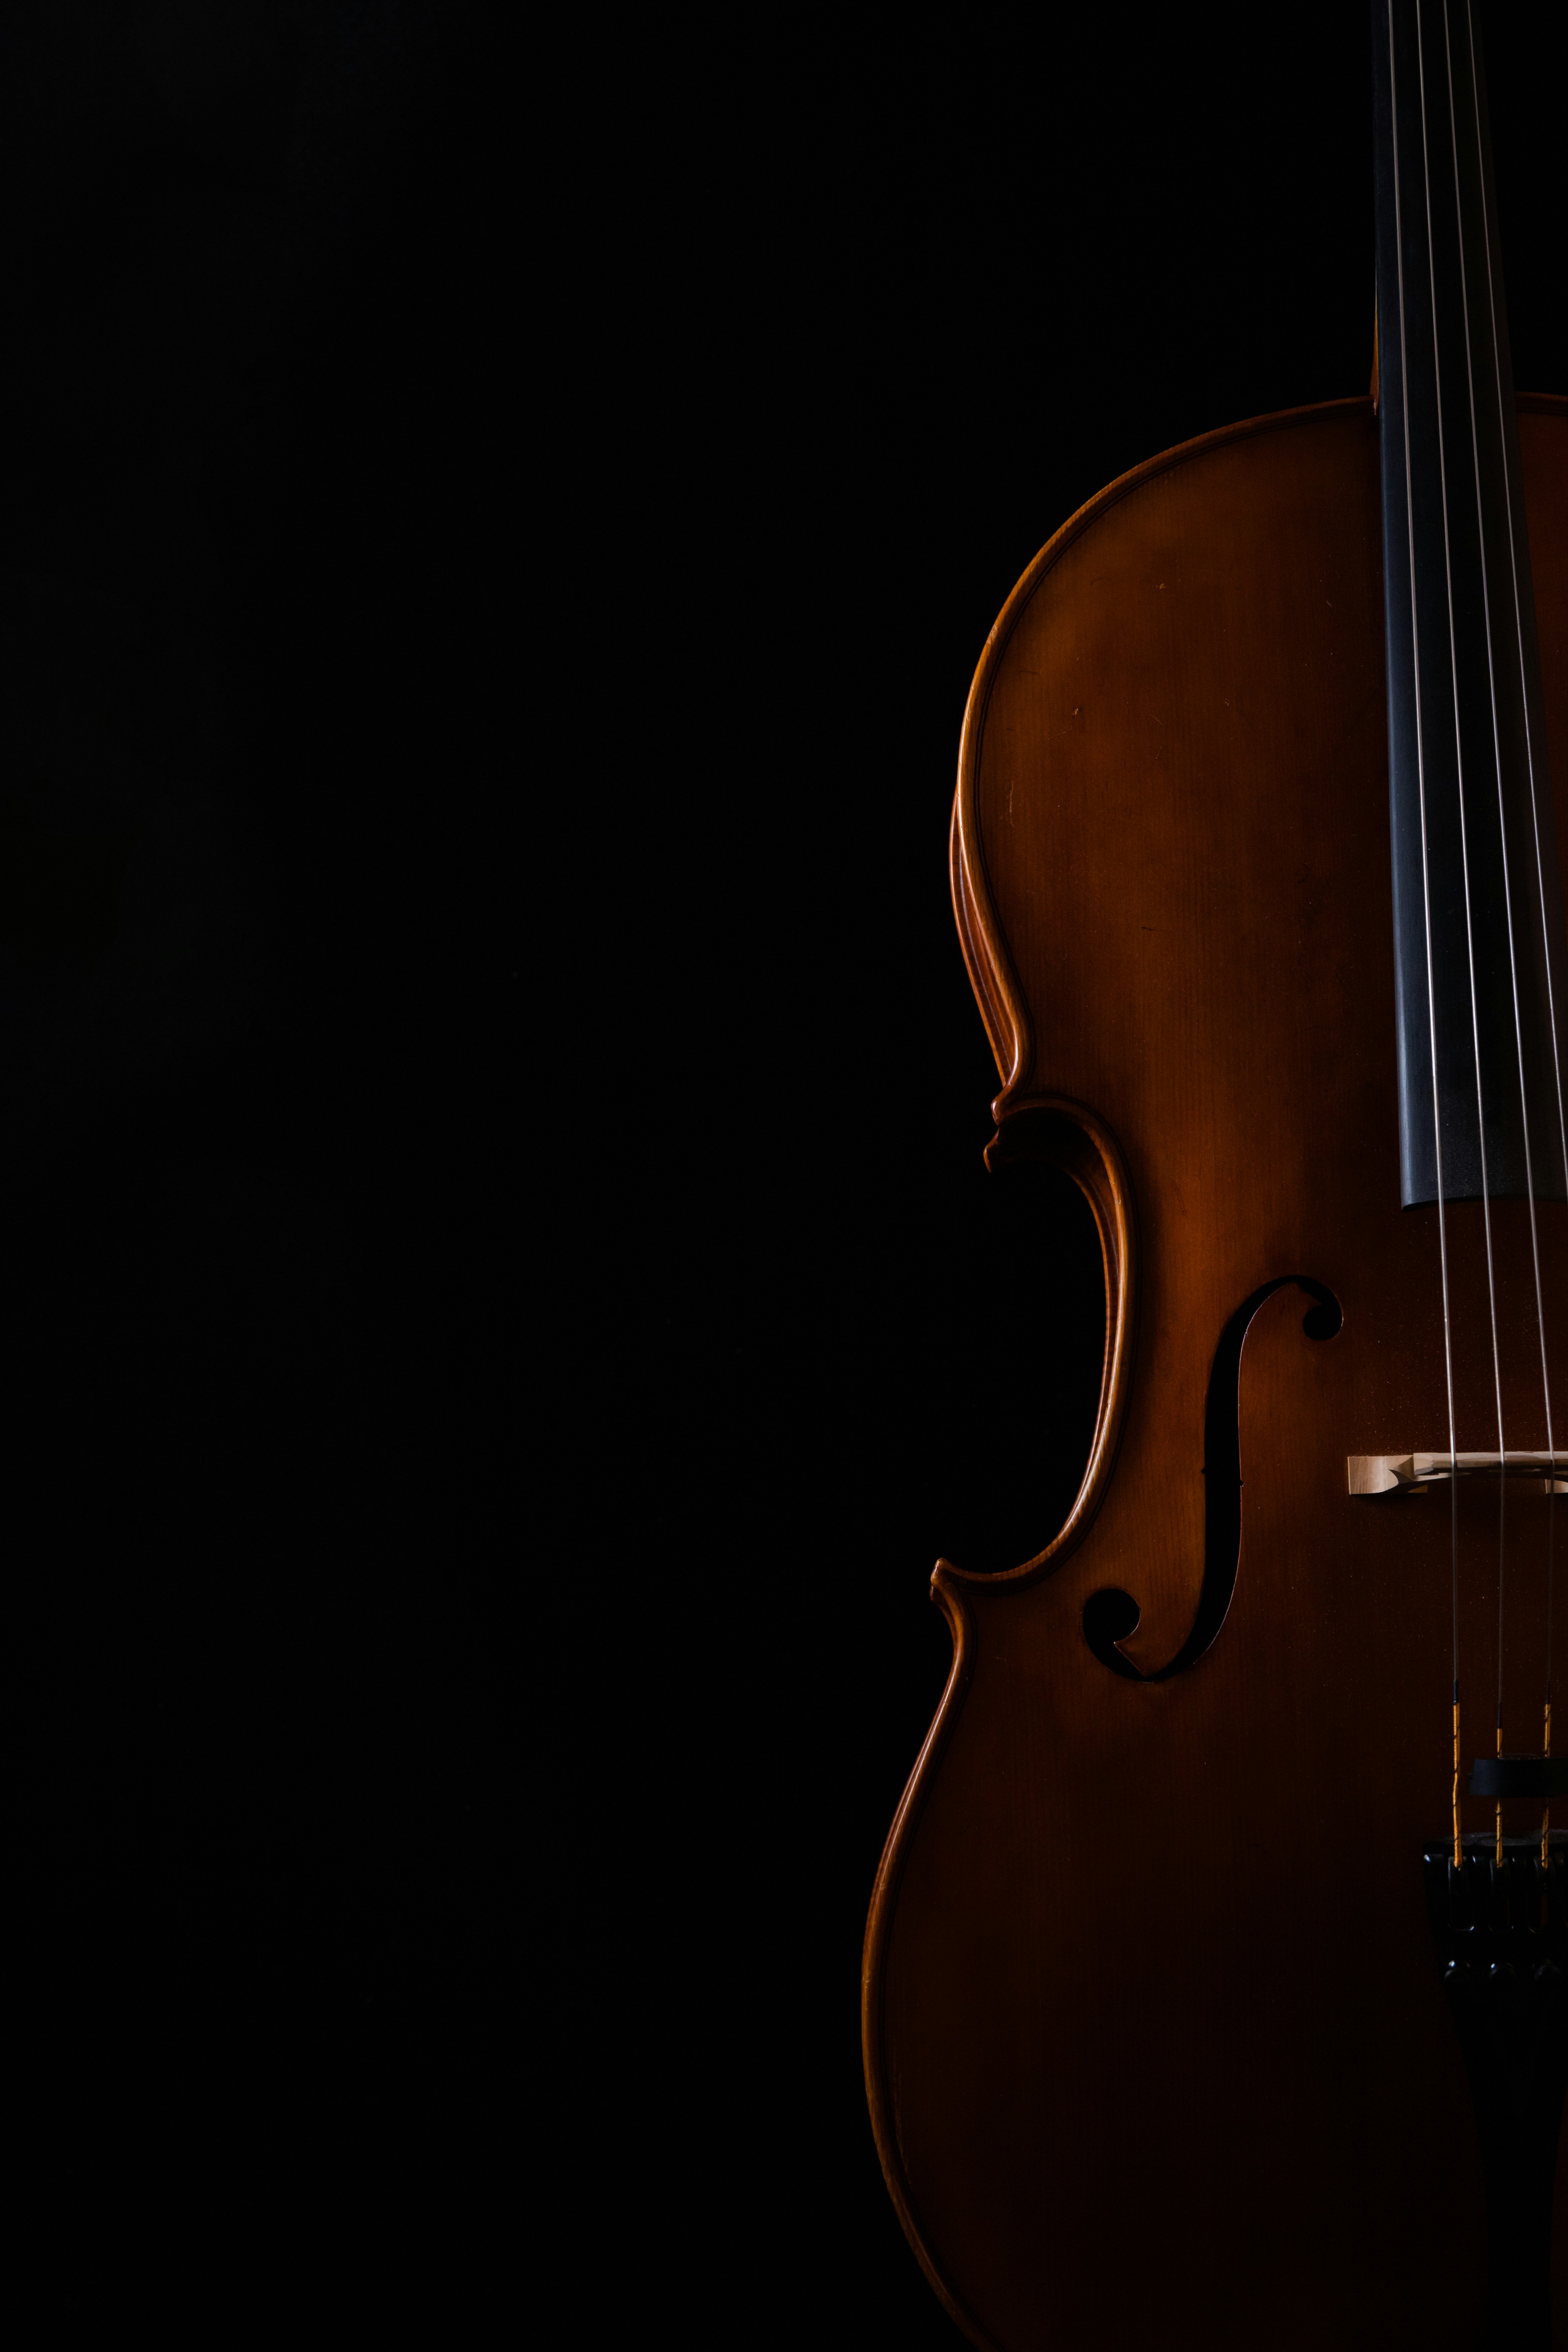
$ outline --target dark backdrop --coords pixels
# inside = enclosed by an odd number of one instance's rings
[[[1370,34],[1362,5],[1292,13],[1217,8],[1154,20],[1082,11],[806,33],[774,21],[743,88],[697,153],[678,160],[677,243],[702,257],[663,353],[680,352],[692,404],[658,514],[674,519],[703,468],[715,501],[679,687],[683,762],[658,810],[688,877],[667,951],[678,980],[658,1061],[678,1168],[647,1304],[656,1366],[704,1365],[679,1391],[650,1501],[689,1624],[721,1628],[700,1719],[670,1791],[692,2017],[726,2020],[711,2070],[727,2224],[704,2238],[707,2305],[780,2340],[936,2346],[958,2341],[908,2252],[879,2178],[860,2085],[857,1968],[880,1843],[940,1696],[950,1646],[925,1588],[939,1552],[973,1569],[1016,1565],[1053,1534],[1076,1487],[1092,1422],[1103,1318],[1093,1229],[1066,1184],[984,1172],[995,1074],[963,970],[948,899],[946,839],[963,704],[987,630],[1035,550],[1102,484],[1156,451],[1231,420],[1366,389],[1373,331]],[[1518,382],[1567,389],[1549,9],[1489,16],[1500,194]]]
[[[209,2343],[285,2324],[356,2341],[373,2306],[414,2312],[437,2283],[446,2341],[473,2340],[464,2311],[503,2231],[499,1790],[521,1669],[497,1612],[516,1575],[519,1304],[514,1286],[518,729],[509,311],[516,309],[515,90],[483,10],[458,0],[334,5],[56,1],[5,11],[0,61],[5,439],[0,470],[0,1411],[7,1675],[20,1836],[7,1903],[10,1950],[28,1965],[12,2005],[7,2071],[38,2086],[20,2153],[51,2320],[68,2341],[112,2311]]]

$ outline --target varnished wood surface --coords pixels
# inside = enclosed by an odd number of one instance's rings
[[[868,2096],[889,2187],[927,2273],[974,2343],[1010,2352],[1038,2347],[1470,2344],[1479,2314],[1486,2241],[1473,2120],[1423,1911],[1419,1848],[1448,1826],[1449,1570],[1447,1501],[1353,1501],[1345,1458],[1447,1441],[1436,1211],[1399,1209],[1377,441],[1370,402],[1352,400],[1231,429],[1153,461],[1091,501],[1032,564],[987,642],[966,714],[953,825],[954,904],[1002,1080],[994,1154],[1039,1150],[1073,1168],[1100,1223],[1111,1309],[1100,1424],[1079,1504],[1048,1551],[997,1579],[940,1564],[932,1586],[955,1637],[950,1685],[889,1836],[868,1926],[863,2009]],[[1176,1657],[1193,1622],[1204,1574],[1204,1412],[1210,1365],[1227,1318],[1261,1285],[1295,1274],[1331,1287],[1345,1318],[1331,1340],[1305,1338],[1301,1291],[1279,1289],[1251,1325],[1241,1364],[1242,1546],[1233,1603],[1214,1647],[1168,1682],[1120,1680],[1091,1654],[1080,1627],[1089,1594],[1121,1586],[1142,1612],[1124,1653],[1147,1675]],[[1521,437],[1561,842],[1568,843],[1568,403],[1521,399]],[[1545,1499],[1511,1494],[1505,1681],[1510,1747],[1538,1745],[1544,1640]],[[1465,1757],[1489,1748],[1497,1661],[1496,1488],[1460,1494]],[[1507,1444],[1546,1444],[1526,1210],[1493,1209]],[[1481,1209],[1449,1210],[1458,1445],[1497,1443]],[[1558,1445],[1568,1433],[1568,1208],[1539,1209]],[[1559,2229],[1555,2309],[1568,2315],[1568,2229]]]

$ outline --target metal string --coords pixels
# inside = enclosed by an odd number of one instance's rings
[[[1421,822],[1423,894],[1434,1116],[1434,1143],[1436,1180],[1447,1400],[1450,1448],[1453,1738],[1454,1741],[1452,1801],[1454,1864],[1460,1865],[1458,1513],[1457,1449],[1442,1155],[1432,940],[1414,533],[1414,502],[1409,427],[1408,382],[1394,14],[1392,0],[1388,10],[1389,58],[1401,370],[1401,402],[1406,477],[1406,512],[1410,585],[1418,790]]]
[[[1476,407],[1474,359],[1463,236],[1463,222],[1449,28],[1446,5],[1443,14],[1456,210],[1456,230],[1464,330],[1484,620],[1511,996],[1519,1074],[1521,1126],[1548,1446],[1554,1467],[1554,1451],[1522,1036],[1492,637],[1486,539]],[[1506,1554],[1506,1458],[1502,1454],[1500,1376],[1499,1372],[1500,1485],[1498,1680],[1496,1737],[1498,1753],[1501,1752],[1503,1708],[1503,1612]],[[1501,1799],[1496,1808],[1496,1858],[1502,1859]],[[1441,393],[1438,387],[1439,447],[1442,451]],[[1458,743],[1458,682],[1455,674],[1456,736]],[[1489,1203],[1488,1209],[1489,1281],[1490,1276]],[[1485,1143],[1482,1134],[1483,1201],[1485,1197]],[[1478,1036],[1478,1104],[1481,1096]],[[1494,1304],[1494,1368],[1497,1360]],[[1452,608],[1450,582],[1450,630],[1452,638]],[[1494,368],[1500,365],[1494,345]]]
[[[1549,1017],[1559,1118],[1563,1170],[1568,1178],[1568,1120],[1564,1117],[1564,1098],[1556,1017],[1550,929],[1546,917],[1546,899],[1533,757],[1533,743],[1526,670],[1518,556],[1509,471],[1505,462],[1502,471],[1515,623],[1515,640],[1519,655],[1527,761],[1547,982]],[[1499,419],[1506,450],[1507,422],[1500,369],[1500,339],[1498,333],[1491,247],[1492,243],[1483,164],[1479,180]],[[1479,83],[1470,4],[1467,1],[1467,22],[1469,44],[1478,156],[1482,155]]]
[[[1446,9],[1444,25],[1448,79],[1450,123],[1453,141],[1457,230],[1458,234],[1461,299],[1465,333],[1481,573],[1504,890],[1511,992],[1521,1093],[1521,1109],[1548,1449],[1554,1466],[1554,1447],[1529,1115],[1503,789],[1503,773],[1499,724],[1475,392],[1474,359],[1463,245],[1462,220],[1451,55]],[[1494,345],[1494,367],[1500,376],[1500,363]]]
[[[1568,1177],[1568,1135],[1557,1027],[1550,925],[1548,921],[1533,754],[1533,745],[1510,482],[1506,458],[1508,421],[1500,366],[1501,348],[1498,327],[1491,236],[1479,110],[1479,87],[1470,0],[1465,0],[1482,223],[1499,422],[1505,452],[1502,478],[1522,709],[1551,1037],[1563,1171]],[[1550,1754],[1552,1609],[1554,1580],[1554,1522],[1556,1481],[1549,1478],[1548,1545],[1548,1593],[1543,1744]],[[1538,1258],[1536,1264],[1538,1321],[1541,1332],[1551,1471],[1556,1468],[1547,1370],[1543,1309]],[[1542,1860],[1545,1865],[1549,1806],[1543,1813]],[[1532,1247],[1535,1240],[1534,1193],[1531,1184],[1531,1206]]]
[[[1455,734],[1462,878],[1466,920],[1467,951],[1477,1089],[1480,1176],[1500,1468],[1506,1468],[1495,1285],[1485,1141],[1485,1119],[1468,853],[1468,840],[1450,548],[1447,499],[1446,449],[1437,333],[1436,299],[1425,95],[1424,48],[1418,7],[1415,13],[1423,148],[1423,173],[1427,223],[1429,281],[1432,300],[1436,404]]]
[[[1436,404],[1455,734],[1461,857],[1477,1092],[1480,1174],[1500,1461],[1499,1640],[1498,1654],[1497,1748],[1501,1748],[1503,1583],[1505,1559],[1507,1476],[1494,1269],[1486,1158],[1486,1132],[1469,879],[1451,560],[1447,497],[1446,448],[1437,332],[1437,314],[1422,32],[1419,7],[1415,13],[1430,292],[1432,300]],[[1496,1854],[1501,1861],[1501,1800],[1496,1810]]]

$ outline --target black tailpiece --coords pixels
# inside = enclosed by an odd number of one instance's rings
[[[1493,2352],[1550,2352],[1550,2261],[1553,2179],[1568,2063],[1568,1834],[1558,1832],[1550,1842],[1548,1867],[1541,1866],[1539,1838],[1505,1838],[1503,1862],[1496,1864],[1492,1837],[1465,1836],[1462,1865],[1455,1870],[1451,1844],[1431,1844],[1424,1852],[1426,1891],[1437,1962],[1459,2039],[1478,2124],[1487,2210],[1489,2255],[1483,2345]]]

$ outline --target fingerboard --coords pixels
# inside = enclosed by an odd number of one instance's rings
[[[1488,1196],[1568,1197],[1563,1097],[1568,971],[1480,45],[1469,0],[1374,0],[1376,286],[1402,1186],[1405,1204]]]

